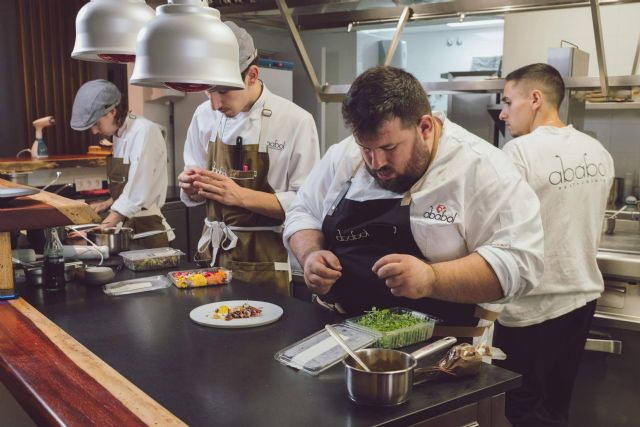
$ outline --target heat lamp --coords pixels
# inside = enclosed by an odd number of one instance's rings
[[[154,10],[146,4],[144,0],[91,0],[81,8],[76,17],[76,37],[74,47],[71,56],[76,59],[99,62],[111,62],[120,63],[135,62],[136,38],[138,33],[145,23],[154,17]]]
[[[230,89],[240,89],[245,87],[239,69],[239,49],[237,40],[231,29],[221,21],[219,11],[209,7],[206,0],[169,0],[168,4],[156,7],[156,16],[145,24],[138,34],[135,63],[130,83],[137,86],[167,87],[184,92],[202,91],[214,86]]]

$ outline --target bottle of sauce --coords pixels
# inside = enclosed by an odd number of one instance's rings
[[[45,291],[58,291],[64,289],[65,285],[64,271],[65,267],[65,263],[63,253],[63,247],[58,235],[56,228],[49,228],[45,230],[46,240],[44,251],[43,280],[43,286]]]

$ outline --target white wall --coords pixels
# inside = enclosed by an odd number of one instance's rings
[[[492,27],[461,29],[448,27],[443,24],[406,27],[400,39],[406,41],[408,54],[406,70],[414,75],[422,82],[442,81],[441,74],[451,71],[467,71],[471,69],[472,57],[501,56],[503,48],[503,30],[501,25]],[[358,74],[370,67],[381,64],[384,59],[379,57],[379,40],[392,40],[395,29],[382,29],[380,30],[362,30],[358,32],[357,47],[357,66]],[[446,111],[447,101],[447,96],[440,94],[429,94],[433,110]]]
[[[536,62],[547,62],[547,48],[559,46],[562,39],[578,45],[580,49],[589,53],[589,76],[598,76],[597,57],[590,7],[582,7],[558,10],[507,14],[505,20],[503,75],[519,67]],[[631,172],[635,177],[637,186],[640,167],[640,110],[592,110],[585,113],[584,130],[601,141],[611,154],[614,160],[617,177],[624,177],[627,172]],[[602,30],[608,75],[630,75],[634,56],[640,30],[640,4],[601,5]]]
[[[589,7],[582,7],[547,11],[514,13],[505,15],[503,75],[521,66],[536,62],[546,62],[548,47],[559,47],[562,39],[577,45],[580,49],[590,53],[589,76],[598,76],[598,69],[592,20]],[[620,5],[603,5],[600,9],[607,70],[609,75],[630,75],[634,56],[640,30],[640,4],[622,4]]]

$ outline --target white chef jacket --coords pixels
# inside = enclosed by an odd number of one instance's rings
[[[450,261],[477,251],[491,266],[499,279],[505,297],[497,302],[503,302],[532,290],[542,275],[543,239],[538,199],[503,152],[445,118],[442,114],[435,113],[444,125],[436,156],[429,168],[425,180],[413,194],[410,209],[410,223],[413,236],[424,257],[431,262]],[[321,230],[323,219],[345,183],[362,157],[358,146],[351,136],[330,148],[319,164],[315,167],[286,214],[284,237],[285,245],[295,232],[306,229]],[[364,167],[359,167],[345,198],[356,201],[379,199],[400,198],[404,195],[381,188]]]
[[[503,148],[539,197],[544,234],[545,269],[540,285],[530,293],[514,300],[505,306],[498,321],[505,326],[527,326],[555,318],[574,310],[599,297],[603,289],[603,280],[596,261],[596,256],[601,234],[605,208],[614,173],[613,160],[605,148],[595,139],[575,129],[571,125],[561,128],[546,126],[538,127],[531,133],[508,142]]]
[[[209,140],[214,141],[217,133],[225,144],[235,145],[237,136],[243,137],[243,145],[259,144],[261,126],[262,112],[265,107],[272,111],[272,115],[264,120],[269,120],[267,135],[261,135],[266,139],[269,164],[267,180],[284,211],[286,211],[298,190],[313,167],[320,159],[318,136],[313,118],[309,113],[293,103],[270,92],[264,84],[262,93],[249,111],[240,113],[234,117],[227,117],[223,114],[212,109],[209,101],[203,102],[196,110],[188,130],[184,151],[184,161],[186,166],[198,166],[206,169],[208,160],[207,151]],[[181,199],[188,207],[202,203],[192,201],[185,193],[181,191]]]
[[[159,209],[165,204],[168,180],[167,167],[167,155],[165,141],[158,126],[144,117],[129,115],[120,130],[113,138],[113,157],[122,158],[124,163],[130,165],[127,182],[121,195],[114,202],[111,208],[128,218],[147,215],[149,212],[141,213],[142,208],[149,210],[157,210],[156,214],[161,215]]]

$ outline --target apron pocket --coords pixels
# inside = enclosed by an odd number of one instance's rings
[[[275,271],[275,262],[249,262],[231,261],[226,264],[226,268],[232,270],[233,274],[233,278],[244,282],[258,285],[284,295],[291,296],[291,284],[288,270],[281,270]]]

